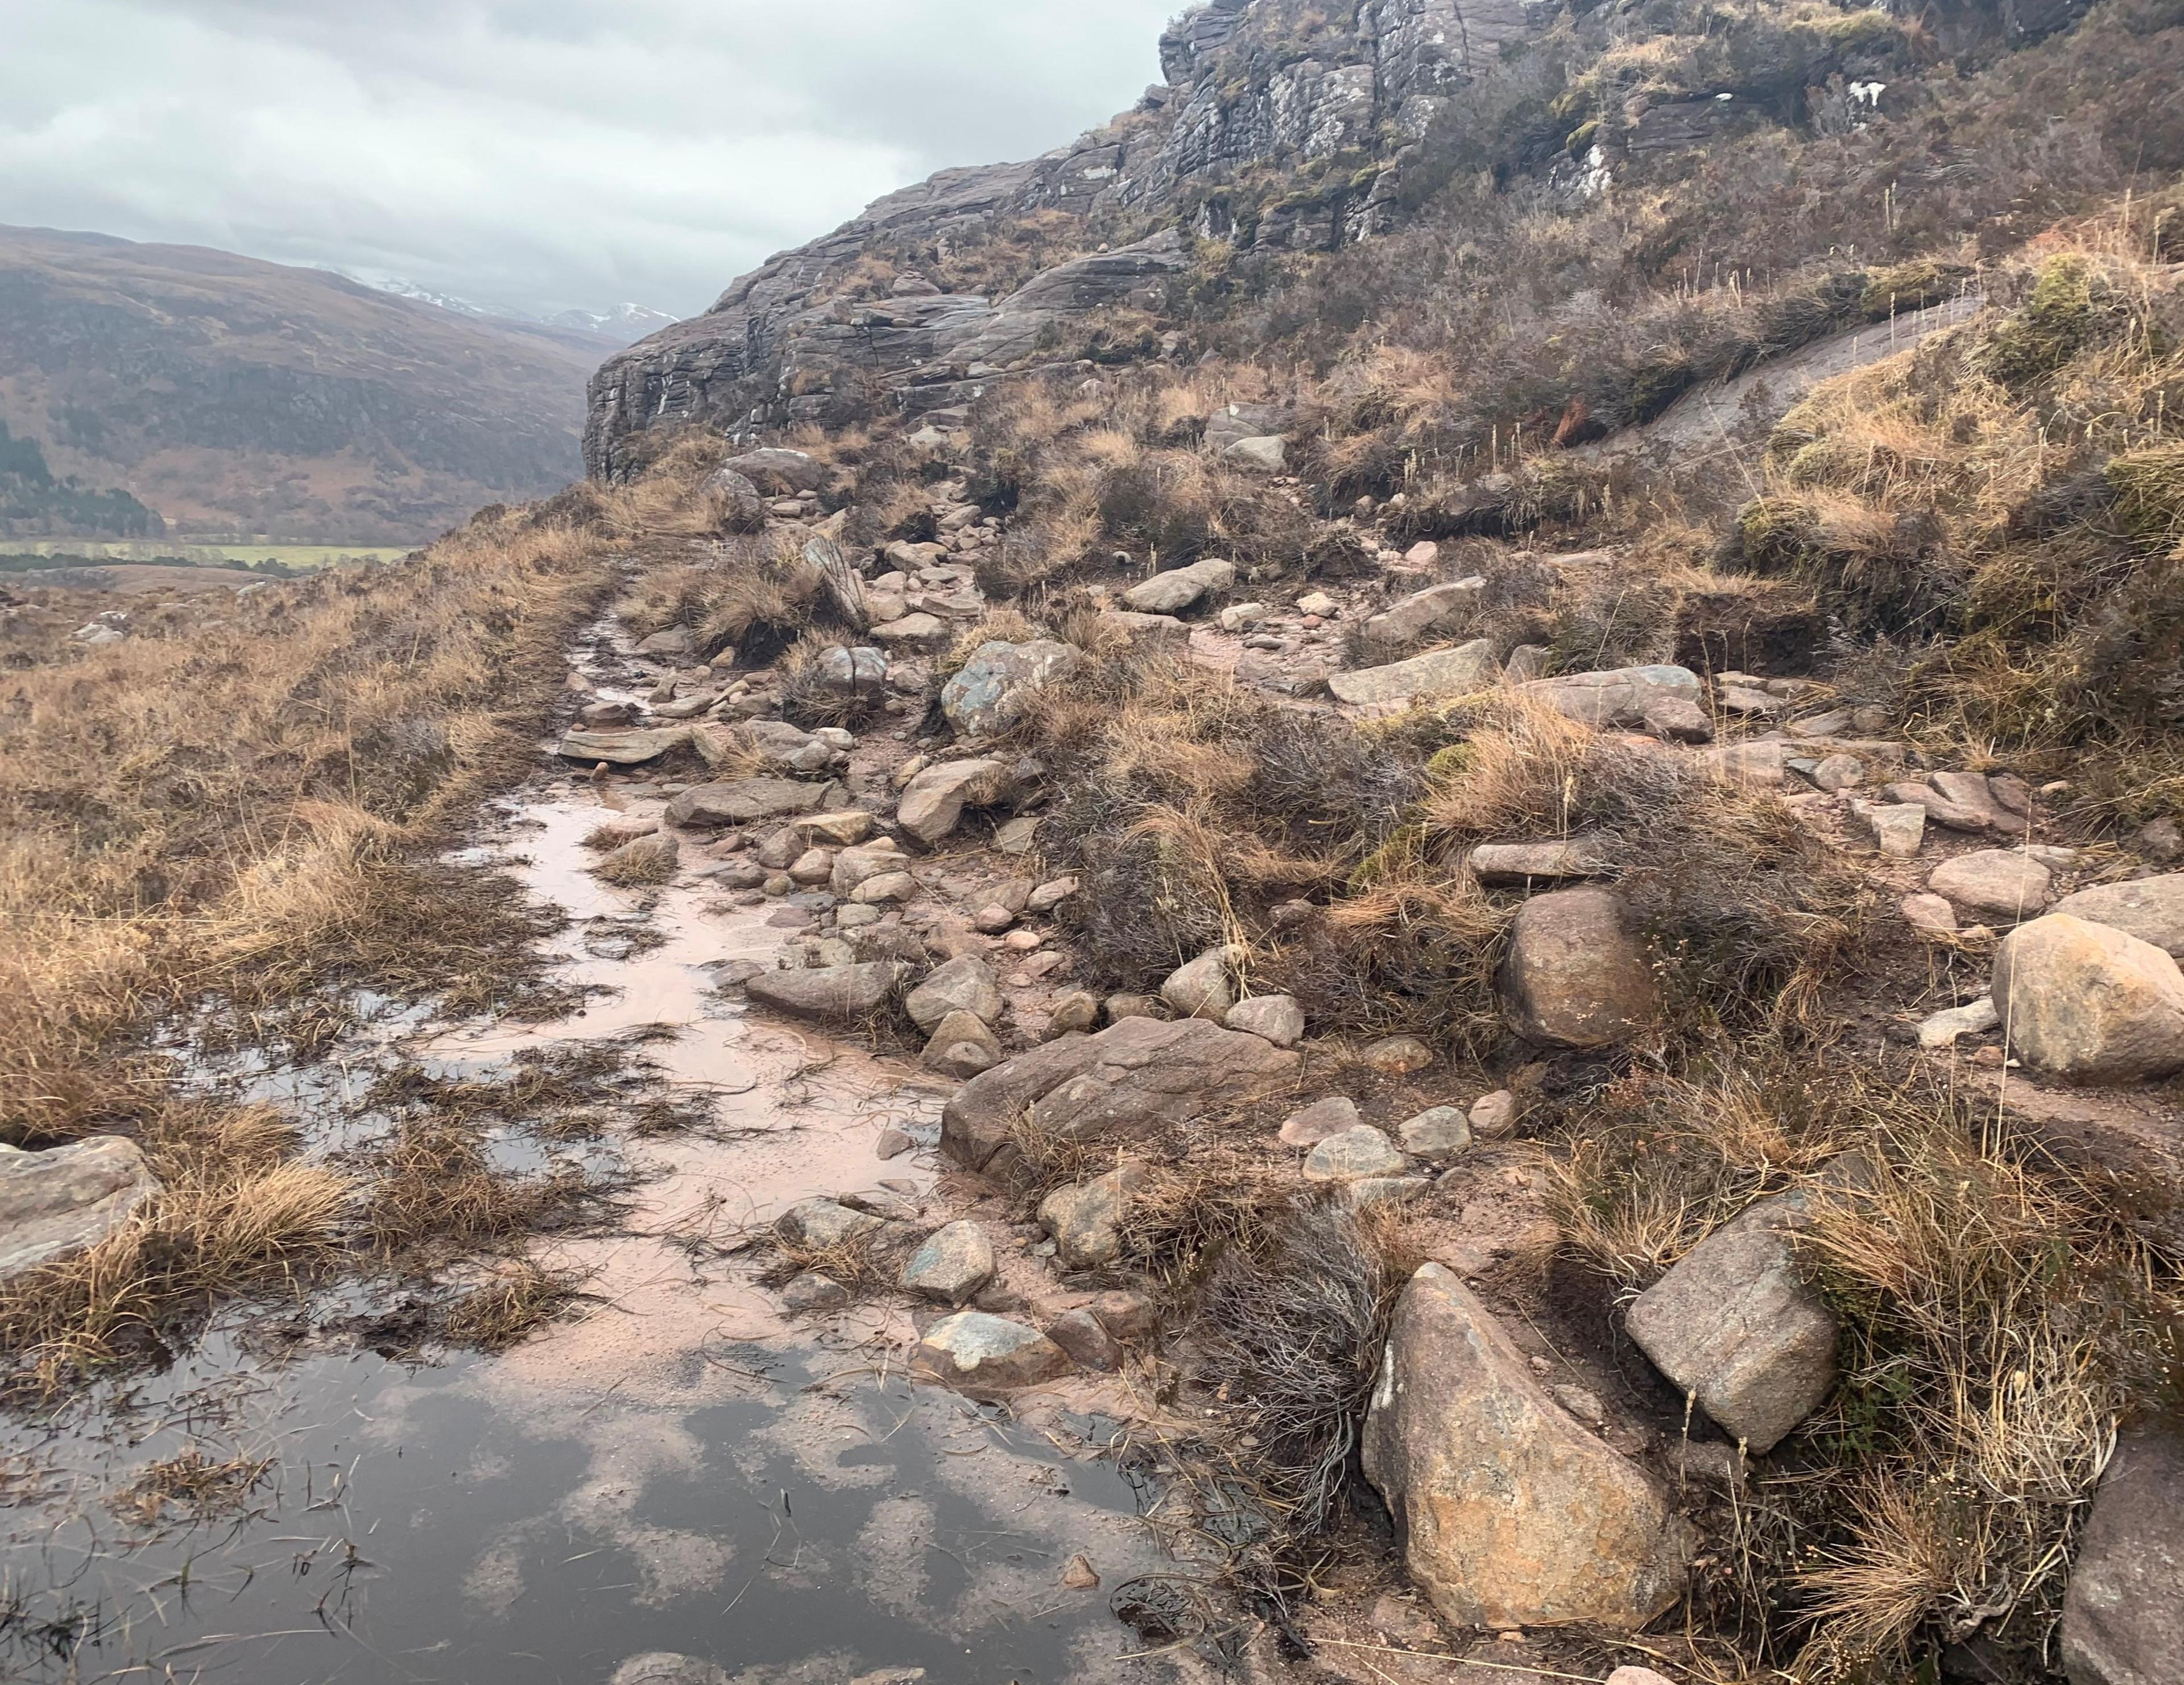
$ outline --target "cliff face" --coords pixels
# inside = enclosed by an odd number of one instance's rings
[[[1772,126],[1808,136],[1850,131],[1918,103],[1920,79],[1943,50],[1960,56],[2036,38],[2074,20],[2081,0],[1980,0],[1909,22],[1882,8],[1841,8],[1814,0],[1767,0],[1687,17],[1674,0],[1577,12],[1555,0],[1365,0],[1326,8],[1290,0],[1217,0],[1172,24],[1159,44],[1165,81],[1105,127],[1029,162],[946,171],[883,198],[827,236],[774,258],[732,286],[705,315],[663,330],[607,361],[593,379],[583,454],[593,476],[622,478],[649,459],[648,432],[690,422],[737,435],[785,422],[841,423],[877,411],[913,414],[963,404],[998,376],[1112,350],[1118,338],[1146,352],[1158,345],[1172,287],[1204,242],[1244,253],[1322,252],[1392,232],[1451,178],[1489,177],[1497,191],[1576,205],[1621,181],[1639,187],[1674,178],[1680,159],[1717,140]]]

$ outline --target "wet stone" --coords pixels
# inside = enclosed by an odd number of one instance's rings
[[[1048,1323],[1046,1335],[1079,1366],[1091,1370],[1111,1371],[1120,1366],[1123,1355],[1122,1347],[1088,1308],[1068,1310]]]
[[[905,1262],[901,1276],[902,1286],[908,1291],[959,1306],[969,1300],[994,1276],[996,1265],[992,1247],[975,1222],[960,1221],[947,1225],[927,1238]]]
[[[847,1287],[835,1279],[818,1272],[805,1272],[793,1278],[783,1287],[781,1296],[783,1305],[793,1313],[807,1313],[838,1308],[850,1303],[851,1296]]]
[[[917,1375],[972,1394],[1000,1392],[1056,1378],[1072,1367],[1066,1352],[1040,1331],[1017,1320],[978,1311],[961,1311],[943,1319],[927,1330],[912,1353],[911,1367]]]

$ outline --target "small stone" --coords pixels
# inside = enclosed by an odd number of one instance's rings
[[[1106,1372],[1118,1368],[1123,1354],[1119,1344],[1089,1309],[1076,1308],[1049,1321],[1045,1332],[1081,1368]]]
[[[855,1243],[877,1233],[883,1225],[878,1218],[851,1208],[833,1200],[816,1197],[798,1202],[776,1219],[775,1230],[787,1242],[822,1251]]]
[[[1467,1116],[1458,1107],[1440,1105],[1417,1114],[1399,1125],[1398,1135],[1405,1152],[1427,1159],[1443,1160],[1453,1158],[1468,1149],[1471,1143],[1471,1130]]]
[[[1340,605],[1324,592],[1314,592],[1295,600],[1295,606],[1303,615],[1331,617],[1338,612]]]
[[[1374,1126],[1362,1124],[1320,1141],[1307,1155],[1302,1172],[1306,1180],[1349,1181],[1367,1178],[1396,1177],[1408,1167],[1403,1154]]]
[[[904,1264],[900,1283],[908,1291],[960,1307],[994,1276],[996,1264],[991,1244],[976,1224],[964,1219],[947,1225],[928,1237]]]
[[[1071,1361],[1061,1347],[1038,1331],[1010,1319],[976,1311],[960,1311],[928,1327],[911,1354],[913,1372],[973,1395],[1006,1392],[1050,1379],[1069,1371]]]
[[[1065,1588],[1082,1590],[1098,1588],[1101,1582],[1099,1576],[1085,1556],[1080,1554],[1072,1556],[1065,1565],[1060,1582]]]
[[[1226,947],[1209,951],[1171,973],[1160,989],[1162,1000],[1178,1014],[1222,1022],[1234,1002],[1229,979],[1229,956]]]
[[[1088,990],[1078,990],[1067,992],[1056,998],[1050,1013],[1046,1033],[1048,1038],[1072,1033],[1088,1033],[1096,1028],[1100,1021],[1100,1004],[1098,997]]]
[[[1370,1068],[1386,1075],[1407,1075],[1426,1068],[1433,1063],[1435,1057],[1430,1048],[1415,1036],[1399,1035],[1377,1040],[1361,1050],[1360,1059]]]
[[[1121,1225],[1128,1194],[1142,1175],[1134,1166],[1125,1166],[1083,1184],[1056,1189],[1039,1206],[1039,1221],[1055,1241],[1058,1257],[1067,1269],[1094,1270],[1115,1262],[1122,1250]]]
[[[1006,951],[1013,953],[1030,953],[1040,947],[1045,940],[1043,935],[1038,931],[1020,929],[1009,931],[1002,939],[1000,946]]]
[[[1606,1685],[1672,1685],[1672,1682],[1653,1670],[1636,1665],[1623,1665],[1613,1670],[1607,1677]]]
[[[960,1011],[971,1013],[989,1025],[999,1020],[1005,1004],[990,967],[973,955],[963,955],[939,965],[905,997],[905,1008],[919,1029],[931,1035],[950,1014]]]
[[[1338,1096],[1323,1098],[1290,1115],[1279,1128],[1279,1137],[1283,1143],[1295,1147],[1312,1147],[1329,1137],[1357,1127],[1362,1120],[1356,1102],[1347,1096]]]
[[[835,1279],[817,1272],[806,1271],[794,1277],[782,1288],[781,1296],[784,1306],[792,1312],[805,1313],[833,1308],[847,1304],[852,1297],[848,1288]]]
[[[1001,1060],[1001,1049],[994,1032],[980,1017],[968,1011],[950,1011],[934,1029],[922,1057],[922,1064],[939,1074],[966,1080],[991,1068]]]
[[[1151,1339],[1159,1332],[1159,1312],[1152,1300],[1144,1294],[1123,1290],[1114,1290],[1097,1294],[1088,1308],[1112,1336],[1124,1343],[1137,1344]]]
[[[972,917],[973,928],[983,934],[998,935],[1009,929],[1016,922],[1016,914],[1005,907],[998,905],[989,905],[979,909]]]
[[[832,851],[815,847],[804,852],[788,868],[788,874],[795,884],[808,886],[827,883],[831,878],[834,856]]]
[[[1714,734],[1712,719],[1696,700],[1685,696],[1664,695],[1647,700],[1640,716],[1645,729],[1669,741],[1696,744],[1710,743]]]
[[[1159,1002],[1150,996],[1132,993],[1117,993],[1107,996],[1102,1005],[1106,1019],[1111,1024],[1134,1018],[1154,1018],[1161,1015]]]
[[[916,1142],[906,1132],[899,1128],[890,1126],[883,1130],[876,1139],[874,1146],[875,1156],[883,1161],[891,1160],[913,1150]]]
[[[1025,901],[1025,910],[1034,915],[1043,916],[1050,912],[1063,901],[1076,894],[1079,886],[1078,880],[1072,877],[1064,877],[1042,884],[1031,890]]]
[[[1301,1007],[1290,996],[1279,995],[1254,997],[1237,1003],[1228,1010],[1223,1021],[1228,1028],[1256,1035],[1280,1047],[1291,1047],[1304,1035],[1305,1019]]]
[[[1920,851],[1927,820],[1927,811],[1923,806],[1909,803],[1863,805],[1859,810],[1860,817],[1865,821],[1882,856],[1886,858],[1912,858]]]
[[[2000,1019],[1992,999],[1985,997],[1966,1005],[1935,1013],[1919,1024],[1917,1034],[1920,1047],[1930,1050],[1951,1046],[1960,1035],[1984,1033],[1998,1026]]]
[[[2166,862],[2184,856],[2184,829],[2175,818],[2164,816],[2149,822],[2139,829],[2136,838],[2138,847],[2153,859]]]
[[[796,887],[795,881],[784,872],[769,873],[760,886],[763,893],[769,897],[784,896],[793,892]]]
[[[1866,782],[1868,775],[1864,762],[1857,756],[1846,753],[1834,753],[1820,758],[1808,775],[1810,781],[1819,789],[1831,793],[1859,787]]]
[[[1946,898],[1931,893],[1914,893],[1904,897],[1899,906],[1907,922],[1922,933],[1937,935],[1954,934],[1958,927],[1954,909]]]
[[[1405,1175],[1360,1177],[1340,1183],[1340,1199],[1345,1208],[1357,1212],[1379,1204],[1399,1204],[1423,1196],[1433,1189],[1433,1179],[1424,1175],[1410,1174]]]
[[[1516,1095],[1510,1090],[1501,1090],[1488,1094],[1474,1103],[1469,1111],[1468,1122],[1473,1135],[1483,1140],[1499,1140],[1513,1131],[1518,1119],[1518,1106]]]
[[[1528,899],[1513,920],[1500,979],[1504,1014],[1512,1029],[1532,1042],[1578,1048],[1605,1046],[1628,1040],[1650,1024],[1659,1008],[1658,984],[1622,900],[1608,890],[1587,888],[1555,890]]]

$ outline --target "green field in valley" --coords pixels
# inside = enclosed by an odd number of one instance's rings
[[[207,566],[251,566],[269,562],[276,565],[259,571],[309,572],[344,559],[386,561],[399,559],[415,547],[405,545],[240,544],[170,538],[154,540],[15,539],[0,539],[0,550],[11,557],[48,558],[53,566],[106,562],[184,564]]]

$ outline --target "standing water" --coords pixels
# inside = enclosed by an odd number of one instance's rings
[[[868,1673],[965,1684],[1171,1678],[1186,1660],[1157,1656],[1106,1610],[1112,1587],[1161,1564],[1129,1479],[1100,1452],[1106,1417],[1054,1399],[1023,1419],[905,1379],[902,1312],[857,1305],[815,1328],[785,1322],[742,1249],[744,1236],[799,1198],[866,1187],[881,1170],[872,1143],[889,1124],[931,1145],[940,1096],[897,1068],[804,1030],[755,1020],[715,990],[722,963],[771,958],[783,935],[684,874],[664,890],[611,889],[586,873],[581,840],[604,818],[651,817],[653,803],[561,779],[498,812],[494,839],[477,850],[571,919],[553,954],[584,1007],[549,1024],[386,1023],[329,1063],[302,1072],[237,1063],[221,1074],[227,1093],[285,1104],[323,1152],[354,1145],[374,1124],[358,1101],[398,1060],[452,1074],[492,1072],[523,1052],[638,1036],[682,1095],[710,1102],[714,1123],[685,1133],[611,1141],[632,1189],[610,1231],[554,1241],[542,1261],[587,1273],[578,1309],[504,1353],[423,1363],[358,1350],[354,1329],[403,1309],[362,1299],[229,1311],[153,1379],[108,1381],[48,1416],[9,1420],[0,1444],[0,1677],[8,1681],[432,1682],[432,1685],[599,1685],[631,1656],[670,1651],[768,1680],[848,1681]],[[202,1511],[116,1502],[150,1465],[190,1453],[242,1467],[245,1495]],[[512,1126],[494,1146],[511,1163],[538,1163],[555,1150]]]

